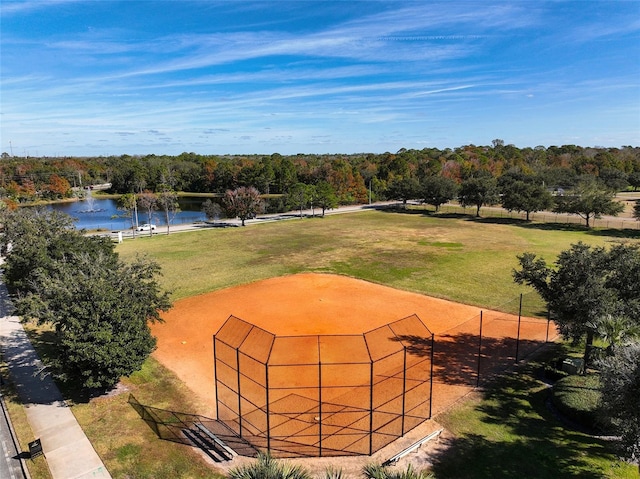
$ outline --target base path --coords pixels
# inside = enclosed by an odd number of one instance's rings
[[[5,285],[0,283],[0,343],[2,347],[4,358],[8,365],[11,378],[24,405],[27,418],[35,437],[40,439],[45,457],[53,479],[111,478],[111,477],[64,400],[56,385],[46,372],[41,361],[32,346],[18,318],[10,315],[11,307]]]

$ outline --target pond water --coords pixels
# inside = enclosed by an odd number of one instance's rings
[[[70,203],[59,203],[48,205],[47,208],[68,214],[73,218],[76,228],[90,230],[99,229],[113,231],[131,229],[131,217],[123,217],[127,212],[118,210],[116,200],[112,199],[98,199],[91,196],[83,200]],[[201,210],[201,205],[207,198],[178,198],[180,211],[170,215],[170,224],[183,224],[206,220],[206,216]],[[163,212],[155,211],[152,215],[151,222],[159,226],[166,225]],[[146,211],[138,211],[138,224],[150,222]]]

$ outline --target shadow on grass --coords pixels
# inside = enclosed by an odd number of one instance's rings
[[[458,436],[447,440],[446,447],[433,459],[433,471],[438,479],[453,478],[538,478],[579,477],[589,479],[603,477],[603,471],[594,470],[594,460],[600,459],[605,462],[613,460],[611,446],[605,441],[564,427],[545,406],[550,390],[536,379],[537,362],[520,367],[517,372],[499,378],[487,388],[481,403],[465,416],[461,428],[468,430],[458,432]]]
[[[425,210],[409,208],[405,209],[401,207],[387,207],[378,209],[381,211],[391,213],[411,215],[417,215],[434,218],[463,220],[486,224],[508,225],[517,226],[529,229],[537,229],[543,231],[560,231],[583,232],[589,235],[627,239],[640,239],[640,229],[622,228],[609,228],[587,227],[586,225],[577,223],[545,222],[528,221],[521,218],[517,218],[489,216],[483,216],[477,217],[473,212],[466,213],[446,212],[442,213],[431,210]]]

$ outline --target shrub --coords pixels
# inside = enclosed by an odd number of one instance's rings
[[[601,431],[605,431],[608,427],[601,419],[599,408],[601,400],[600,381],[598,374],[589,374],[587,375],[571,375],[558,380],[553,387],[552,399],[553,403],[557,410],[571,420],[590,429]]]

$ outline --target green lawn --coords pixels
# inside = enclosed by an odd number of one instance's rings
[[[553,262],[558,253],[578,241],[600,246],[623,238],[627,233],[555,225],[529,224],[501,219],[476,220],[465,216],[435,216],[422,211],[396,212],[368,211],[310,219],[298,219],[229,229],[213,228],[195,232],[162,234],[125,241],[116,248],[125,260],[142,253],[156,260],[163,269],[162,285],[171,291],[174,300],[260,279],[306,271],[327,272],[347,275],[391,286],[488,308],[515,308],[520,293],[531,291],[513,283],[510,272],[517,266],[516,255],[530,250]],[[606,471],[625,467],[605,452],[605,445],[585,436],[575,436],[551,420],[538,403],[534,408],[525,403],[538,401],[540,384],[528,389],[515,382],[511,388],[477,403],[470,402],[461,408],[460,416],[451,416],[446,425],[459,436],[457,450],[462,452],[456,462],[465,474],[450,473],[444,458],[438,470],[442,477],[514,477],[518,470],[512,457],[530,460],[523,473],[558,450],[565,451],[561,465],[577,477],[614,477]],[[189,448],[158,439],[127,403],[127,393],[111,397],[76,402],[73,411],[114,477],[129,478],[171,477],[175,478],[216,477]],[[149,360],[142,371],[122,382],[144,404],[186,413],[198,412],[198,405],[177,379],[153,360]],[[542,310],[540,302],[533,300],[528,308],[535,313]],[[524,474],[530,477],[560,477],[549,472],[539,476]],[[484,473],[474,473],[482,458]],[[633,241],[639,241],[637,232],[628,232]],[[559,463],[549,460],[546,472]],[[595,451],[599,461],[590,460]],[[522,408],[510,407],[523,402]]]
[[[550,394],[549,387],[538,379],[540,364],[533,361],[520,368],[519,374],[505,375],[483,393],[477,393],[474,398],[435,419],[455,435],[445,453],[435,458],[434,471],[438,479],[487,479],[520,477],[530,479],[565,478],[565,477],[627,479],[638,478],[637,467],[616,459],[607,440],[590,436],[566,426],[553,415],[545,404]]]
[[[202,231],[145,237],[126,241],[117,248],[124,259],[139,253],[147,254],[161,264],[164,273],[163,284],[172,292],[174,300],[264,278],[304,271],[328,272],[348,275],[398,288],[485,307],[497,307],[513,300],[521,293],[530,291],[513,283],[510,272],[518,265],[516,255],[532,250],[552,262],[560,251],[579,241],[600,246],[616,239],[596,231],[588,231],[580,227],[550,226],[523,223],[505,224],[483,220],[429,216],[419,212],[411,214],[372,211],[310,219],[303,219],[224,229],[214,228]]]

